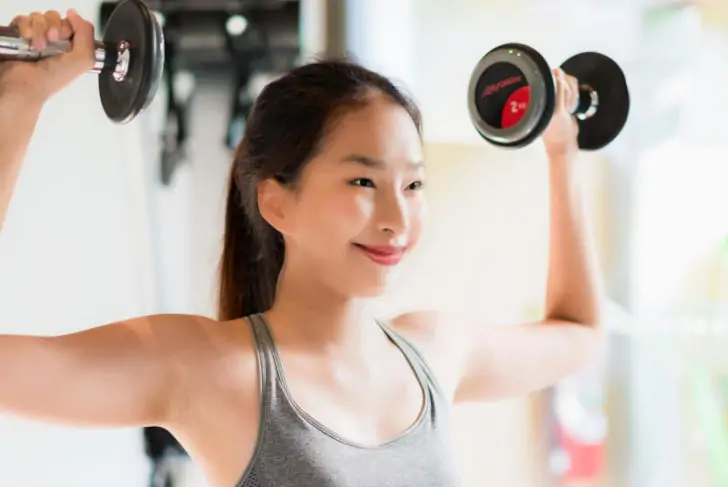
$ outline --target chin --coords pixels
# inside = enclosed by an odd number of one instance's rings
[[[350,282],[350,286],[349,288],[351,291],[350,295],[353,297],[362,298],[377,298],[385,294],[390,287],[392,282],[391,276],[379,276],[376,278],[365,279],[363,278],[357,282]]]
[[[398,266],[380,266],[367,261],[362,264],[362,261],[344,262],[338,269],[333,276],[337,288],[343,293],[351,298],[370,299],[377,298],[385,294],[391,288],[399,274]],[[345,269],[343,273],[341,271]]]
[[[380,297],[386,293],[388,286],[386,285],[382,285],[380,286],[370,286],[362,289],[354,295],[355,297],[362,298],[371,299]]]

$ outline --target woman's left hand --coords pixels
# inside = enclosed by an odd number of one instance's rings
[[[568,75],[559,68],[555,68],[554,73],[557,94],[555,110],[552,119],[544,132],[542,137],[550,160],[575,157],[579,150],[577,141],[578,131],[578,124],[571,112],[578,102],[579,92],[577,79]]]

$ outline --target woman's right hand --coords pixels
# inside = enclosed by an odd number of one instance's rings
[[[64,40],[72,40],[72,52],[36,61],[0,61],[0,96],[10,93],[33,97],[42,103],[93,67],[95,58],[95,37],[93,24],[83,19],[73,10],[69,10],[64,20],[57,11],[51,11],[16,17],[10,24],[18,29],[20,37],[29,41],[35,50],[44,50],[49,43]]]

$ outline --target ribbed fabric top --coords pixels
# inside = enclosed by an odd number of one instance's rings
[[[288,389],[281,360],[269,327],[261,314],[248,318],[254,334],[259,362],[261,393],[261,418],[256,447],[248,467],[236,487],[455,487],[461,485],[450,437],[451,431],[448,402],[430,368],[422,355],[412,344],[383,323],[378,324],[408,361],[424,393],[425,401],[419,417],[409,429],[396,438],[377,446],[360,445],[341,437],[308,415],[293,399]]]

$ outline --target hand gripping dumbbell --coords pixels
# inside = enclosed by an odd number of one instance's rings
[[[541,54],[531,47],[521,44],[510,43],[496,47],[480,59],[472,74],[468,91],[468,108],[471,121],[478,132],[487,141],[500,147],[519,148],[530,144],[543,133],[553,116],[556,100],[556,88],[552,70]],[[619,135],[627,121],[630,104],[629,91],[623,71],[612,59],[600,53],[586,52],[572,57],[561,65],[564,72],[576,78],[579,85],[579,99],[572,111],[579,125],[578,146],[584,150],[598,150],[610,143]]]
[[[165,54],[163,29],[153,12],[140,0],[122,0],[112,13],[106,25],[102,41],[96,41],[95,64],[91,71],[99,76],[99,90],[101,103],[108,118],[117,123],[127,123],[148,107],[153,100],[159,86],[163,71]],[[33,61],[68,52],[72,49],[69,41],[52,42],[42,51],[33,50],[29,41],[20,38],[18,31],[13,27],[0,27],[0,60]]]

